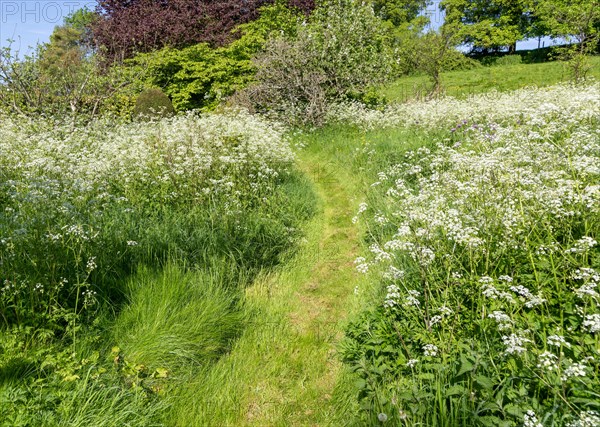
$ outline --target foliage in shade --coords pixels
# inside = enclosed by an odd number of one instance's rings
[[[152,88],[144,91],[138,96],[134,112],[134,116],[140,118],[153,118],[168,117],[174,114],[173,104],[169,98],[161,89]]]
[[[255,20],[259,15],[259,8],[273,2],[273,0],[247,0],[242,2],[235,0],[171,0],[167,2],[151,0],[103,0],[98,3],[97,14],[101,17],[93,25],[93,33],[96,43],[104,49],[104,54],[110,59],[130,57],[139,52],[147,52],[167,46],[182,47],[204,42],[214,46],[221,46],[233,40],[236,34],[231,31],[238,25]],[[314,0],[289,0],[287,4],[308,14],[315,6]]]

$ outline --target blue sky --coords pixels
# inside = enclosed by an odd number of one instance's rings
[[[29,46],[34,46],[38,43],[47,42],[55,26],[61,24],[65,16],[77,9],[87,7],[93,9],[97,3],[93,0],[0,0],[0,46],[4,47],[8,45],[7,39],[13,39],[12,47],[24,53],[29,50]]]
[[[0,0],[0,46],[4,47],[8,45],[7,39],[14,39],[12,47],[23,53],[27,52],[31,46],[48,41],[54,27],[62,22],[64,17],[75,10],[86,6],[90,9],[95,8],[96,0]],[[443,15],[438,8],[439,1],[434,1],[432,5],[428,7],[427,12],[431,19],[433,28],[438,28],[443,22]],[[538,47],[538,39],[518,42],[517,49],[530,49]],[[545,37],[542,41],[547,47],[553,43],[551,39]]]

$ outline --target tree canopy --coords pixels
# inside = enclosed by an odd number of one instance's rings
[[[391,23],[395,26],[399,26],[403,24],[411,21],[417,17],[423,9],[427,7],[432,2],[429,0],[373,0],[373,8],[376,15],[383,20]]]
[[[476,49],[487,50],[495,50],[508,46],[511,51],[515,49],[516,42],[532,35],[534,18],[528,0],[443,0],[440,5],[446,13],[445,25],[457,25],[459,29],[459,36],[463,43],[470,44]]]
[[[105,0],[100,0],[96,12],[100,18],[92,25],[93,36],[97,44],[103,47],[105,56],[111,59],[122,57],[131,57],[136,53],[153,51],[167,46],[177,48],[205,42],[213,46],[221,46],[232,41],[236,35],[231,31],[238,25],[249,22],[257,18],[261,7],[274,2],[275,0]],[[307,13],[315,7],[314,0],[287,0],[287,5]]]

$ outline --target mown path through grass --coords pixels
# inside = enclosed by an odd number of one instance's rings
[[[247,291],[247,303],[253,312],[253,319],[230,353],[188,385],[176,402],[170,418],[182,426],[196,425],[225,426],[229,425],[282,426],[308,425],[312,426],[345,425],[343,417],[346,412],[343,371],[335,348],[343,335],[344,323],[354,299],[353,291],[359,279],[353,267],[353,261],[358,254],[359,232],[351,220],[356,208],[354,198],[358,185],[353,176],[334,162],[327,161],[320,149],[309,147],[300,154],[299,167],[311,181],[319,200],[318,214],[306,225],[304,242],[294,257],[277,271],[259,279]]]

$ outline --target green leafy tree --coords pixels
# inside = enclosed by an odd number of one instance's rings
[[[398,27],[404,24],[412,21],[418,17],[421,11],[427,7],[432,2],[429,0],[373,0],[373,8],[376,15],[381,19],[389,22]]]
[[[9,46],[0,51],[0,105],[3,109],[21,114],[41,114],[61,116],[70,115],[73,122],[80,116],[90,117],[99,114],[104,104],[112,95],[130,82],[127,76],[120,74],[118,69],[105,69],[100,66],[92,48],[86,40],[86,30],[91,14],[83,12],[79,12],[67,18],[64,24],[55,28],[48,43],[39,45],[33,53],[23,57]]]
[[[438,96],[442,91],[442,72],[446,70],[455,68],[459,65],[468,61],[463,54],[458,51],[456,47],[460,40],[456,26],[445,25],[437,31],[430,31],[423,33],[405,37],[403,41],[402,60],[410,65],[413,71],[420,71],[430,78],[432,85],[429,91],[429,96],[432,97]]]
[[[535,6],[535,11],[551,36],[566,39],[571,45],[557,49],[560,58],[565,60],[572,74],[574,80],[578,81],[585,78],[590,66],[587,57],[596,50],[600,36],[600,0],[547,0],[538,2]]]
[[[484,51],[497,50],[504,47],[509,47],[509,52],[514,52],[517,41],[528,37],[534,33],[534,17],[530,12],[530,8],[527,0],[443,0],[440,7],[446,12],[445,25],[454,25],[458,30],[457,36],[464,43],[471,44],[474,49]]]

